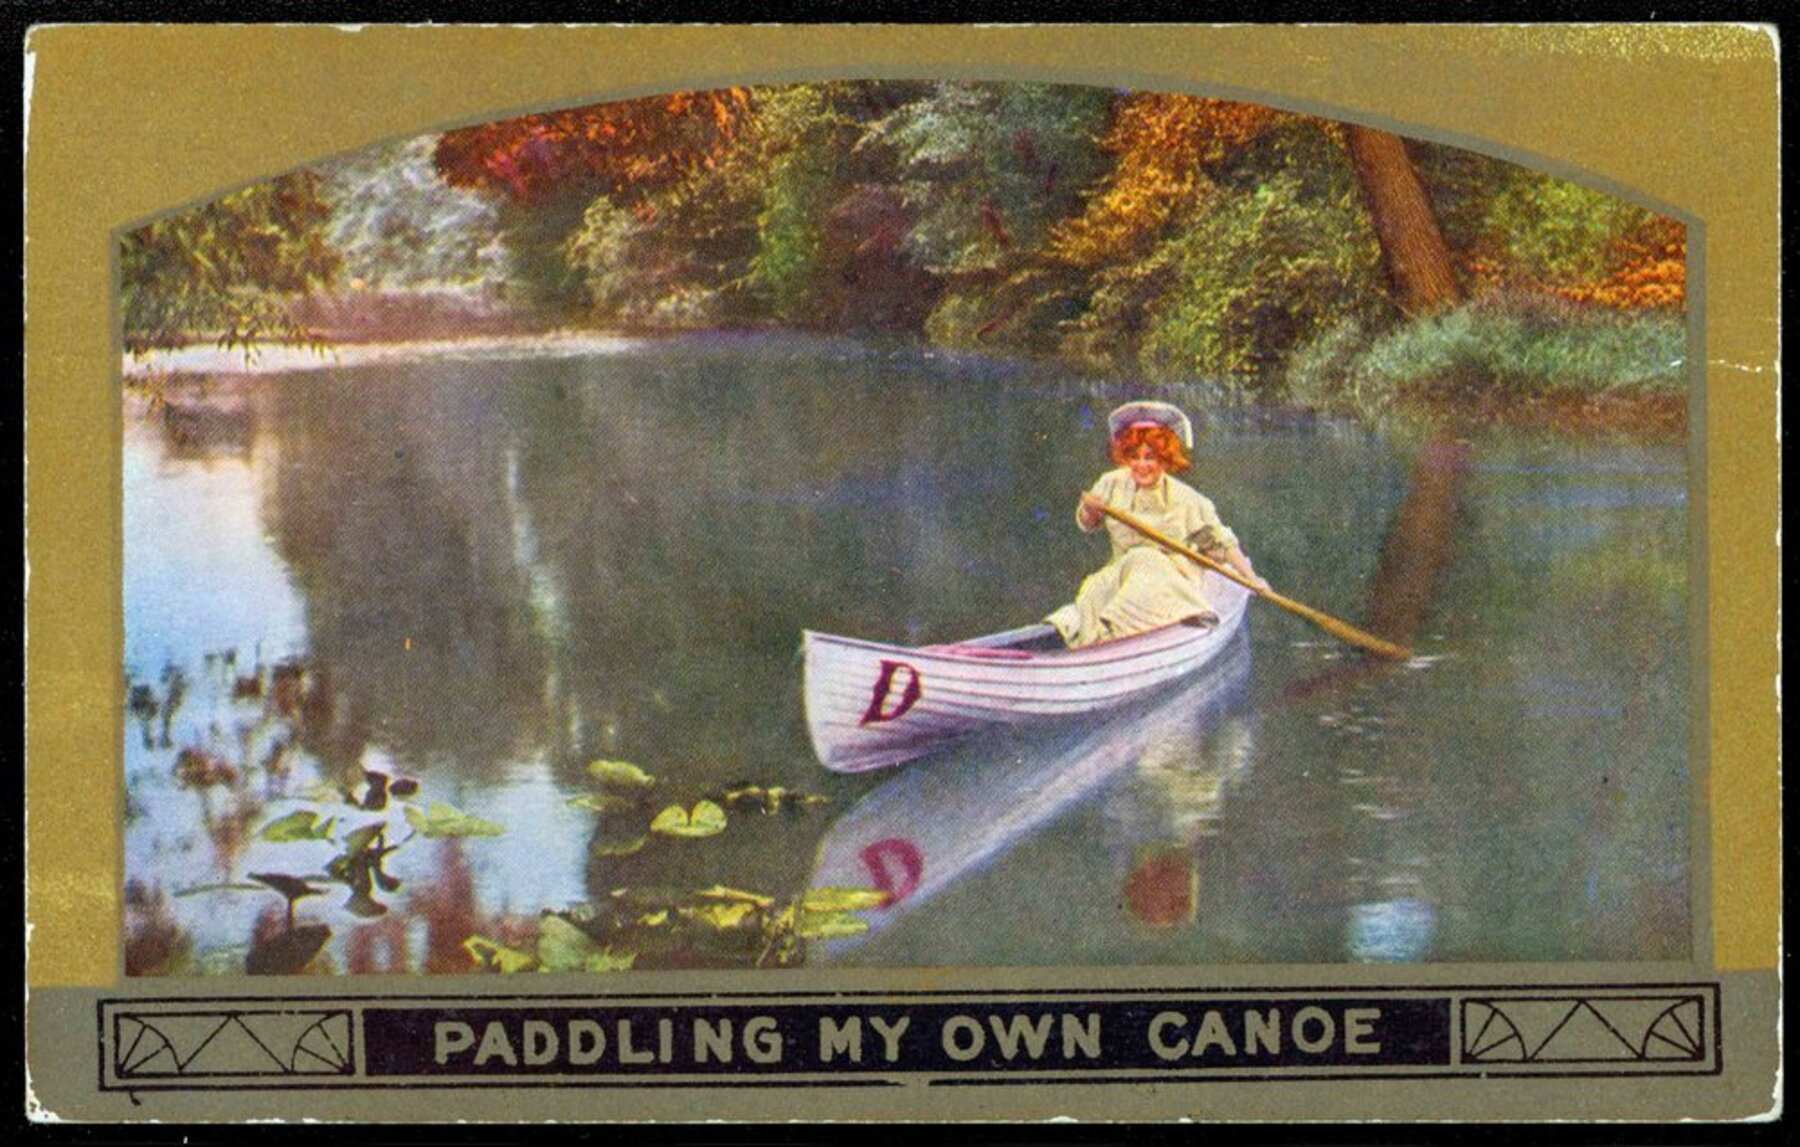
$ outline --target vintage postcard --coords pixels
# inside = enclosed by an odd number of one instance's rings
[[[1758,26],[1612,27],[38,27],[27,40],[28,1103],[39,1120],[1767,1119],[1779,1113],[1777,40]]]

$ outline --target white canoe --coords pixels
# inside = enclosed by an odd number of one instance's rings
[[[1203,589],[1219,618],[1214,625],[1176,624],[1075,650],[1065,649],[1049,625],[1029,626],[950,645],[905,647],[808,631],[803,637],[805,714],[815,754],[828,769],[852,774],[905,762],[980,730],[1110,709],[1193,673],[1219,654],[1243,624],[1249,593],[1231,581],[1208,571]]]
[[[1221,816],[1223,789],[1249,765],[1240,739],[1221,735],[1246,702],[1251,661],[1247,633],[1240,632],[1206,667],[1169,689],[1117,708],[1099,719],[1064,722],[1044,729],[1014,729],[964,741],[929,768],[898,771],[839,817],[820,841],[810,887],[875,887],[889,894],[888,904],[863,914],[868,931],[824,943],[815,953],[825,959],[850,952],[1050,824],[1075,805],[1094,798],[1122,776],[1154,759],[1174,763],[1189,784],[1210,779],[1216,795],[1210,818]]]

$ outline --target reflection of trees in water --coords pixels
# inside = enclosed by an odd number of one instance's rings
[[[305,595],[313,665],[329,678],[338,714],[324,755],[352,762],[368,739],[378,739],[409,765],[450,758],[466,767],[492,767],[541,740],[544,655],[530,628],[524,581],[513,563],[503,491],[504,428],[488,409],[491,390],[465,378],[426,386],[404,374],[360,373],[351,381],[307,377],[269,388],[268,401],[282,431],[282,457],[264,507],[264,522]]]
[[[238,460],[249,457],[258,442],[256,411],[240,386],[210,382],[205,378],[157,385],[150,393],[146,408],[159,434],[165,458],[171,461],[208,463],[220,459]]]

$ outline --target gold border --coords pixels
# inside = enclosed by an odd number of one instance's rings
[[[26,42],[31,76],[27,136],[27,864],[31,986],[112,984],[117,968],[117,820],[111,803],[77,796],[116,788],[119,747],[119,437],[110,271],[115,228],[317,158],[434,126],[486,120],[512,111],[735,81],[843,76],[1028,78],[1252,95],[1457,142],[1480,141],[1553,170],[1588,172],[1595,181],[1705,222],[1703,472],[1706,606],[1712,954],[1718,969],[1773,968],[1777,952],[1779,885],[1777,658],[1778,609],[1776,379],[1778,318],[1777,57],[1772,31],[1744,26],[1442,27],[1096,27],[964,28],[929,26],[553,28],[71,25],[36,28]]]

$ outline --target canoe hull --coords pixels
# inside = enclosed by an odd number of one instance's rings
[[[1204,589],[1219,616],[1218,624],[1203,628],[1181,623],[1080,649],[1025,653],[979,640],[951,646],[904,647],[808,631],[804,636],[804,697],[807,723],[816,755],[826,768],[840,772],[861,772],[898,764],[933,751],[957,739],[999,725],[1016,725],[1111,709],[1192,674],[1217,656],[1243,625],[1248,593],[1228,580],[1208,572]]]

